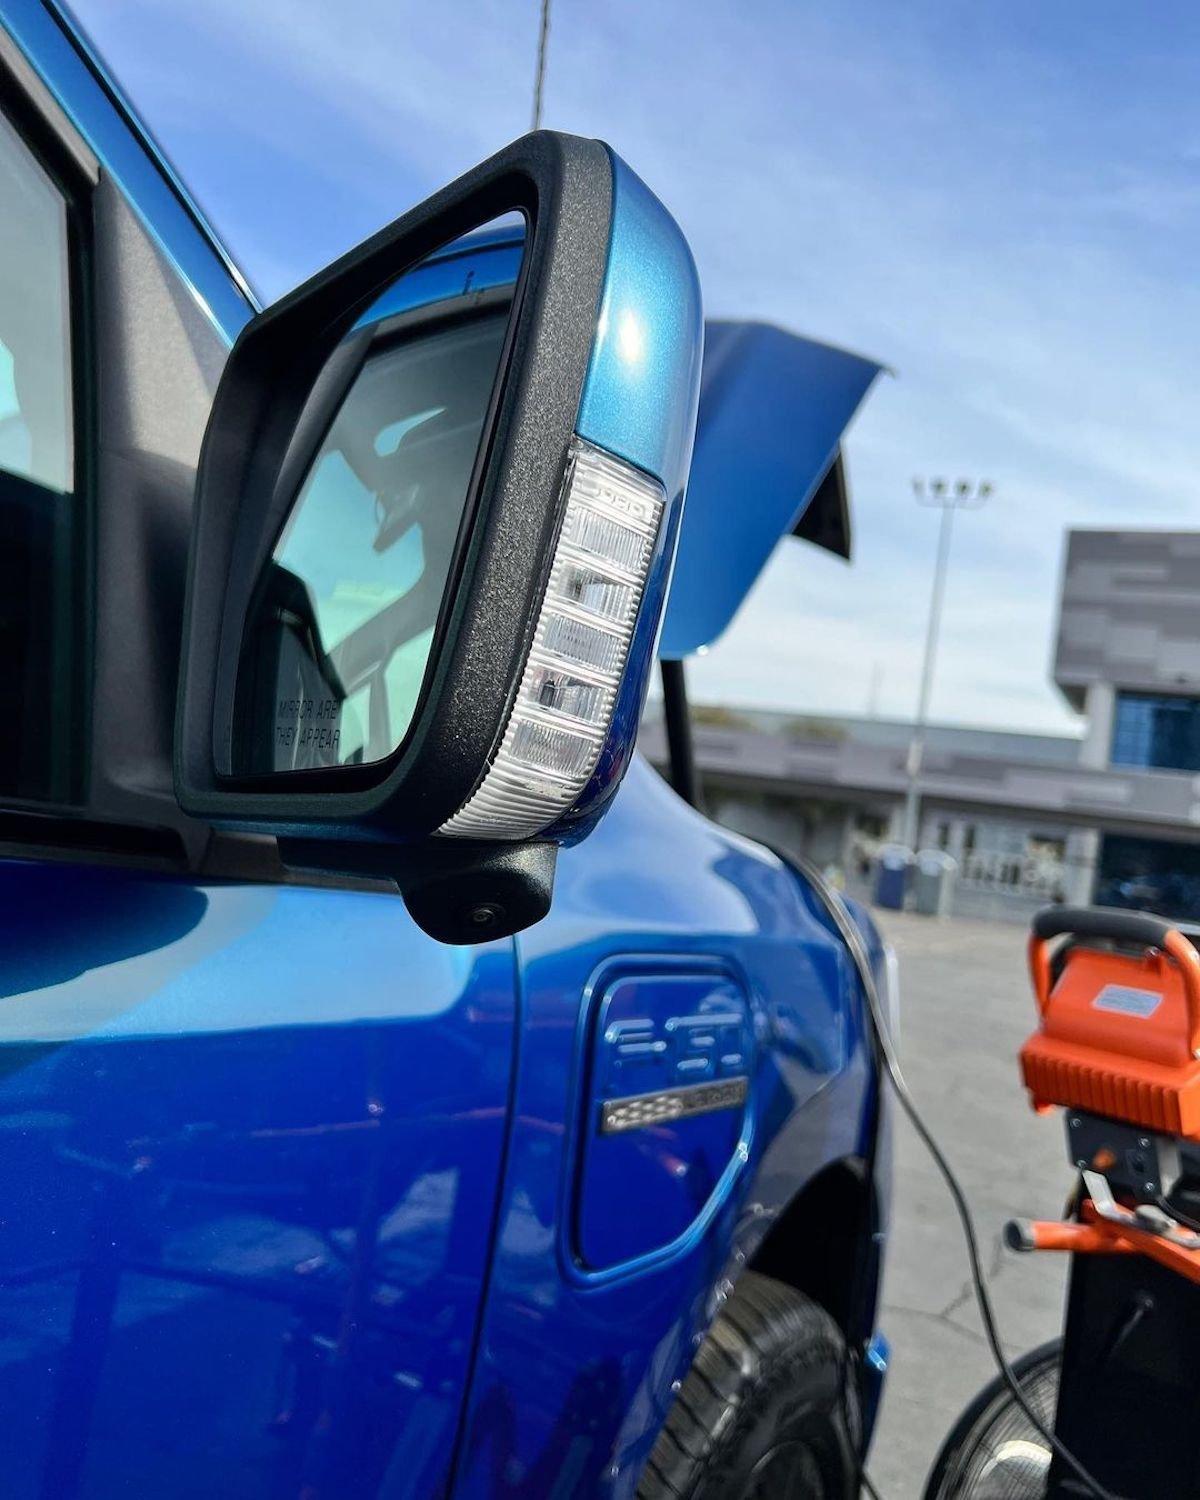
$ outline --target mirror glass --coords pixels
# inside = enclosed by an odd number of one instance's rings
[[[457,241],[399,277],[352,328],[330,359],[298,430],[298,442],[316,443],[252,595],[239,666],[233,741],[234,774],[259,774],[374,763],[396,752],[411,727],[431,662],[436,630],[454,573],[475,464],[498,379],[524,241],[524,223],[513,216]]]

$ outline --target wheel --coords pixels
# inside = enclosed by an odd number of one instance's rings
[[[845,1341],[831,1317],[807,1297],[772,1279],[747,1271],[709,1331],[661,1429],[638,1487],[637,1500],[849,1500],[857,1492],[857,1448],[861,1427],[857,1392],[848,1371]]]
[[[923,1500],[1043,1500],[1052,1455],[1048,1445],[1016,1404],[1003,1378],[998,1376],[973,1399],[946,1438],[932,1468]],[[1012,1361],[1013,1371],[1031,1408],[1048,1428],[1054,1424],[1061,1362],[1062,1339],[1055,1339]]]

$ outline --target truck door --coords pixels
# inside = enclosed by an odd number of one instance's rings
[[[47,9],[7,0],[3,15],[25,56],[0,32],[0,686],[0,1492],[7,1498],[432,1496],[448,1473],[474,1341],[500,1173],[515,1036],[512,942],[451,950],[421,935],[397,897],[362,883],[287,884],[266,841],[216,841],[177,812],[170,784],[170,725],[191,475],[213,385],[242,295],[86,57]]]

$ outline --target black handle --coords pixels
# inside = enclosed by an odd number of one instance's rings
[[[1105,938],[1115,942],[1152,947],[1162,947],[1168,933],[1174,929],[1174,924],[1151,914],[1109,908],[1053,906],[1042,909],[1034,916],[1032,927],[1034,936],[1043,940],[1066,934],[1082,937]]]

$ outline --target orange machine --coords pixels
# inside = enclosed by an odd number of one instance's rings
[[[1010,1249],[1068,1252],[1072,1263],[1055,1417],[1056,1439],[1086,1464],[1093,1482],[1090,1491],[1055,1452],[1040,1492],[1056,1500],[1087,1493],[1151,1500],[1170,1495],[1200,1495],[1200,1244],[1200,956],[1192,937],[1160,918],[1143,913],[1059,907],[1036,916],[1028,954],[1041,1024],[1020,1052],[1023,1078],[1036,1110],[1064,1109],[1070,1158],[1080,1177],[1067,1222],[1013,1220],[1004,1231]]]
[[[1194,1281],[1200,1281],[1200,1239],[1193,1224],[1173,1221],[1166,1199],[1181,1177],[1180,1141],[1200,1141],[1200,951],[1186,935],[1162,919],[1143,913],[1061,907],[1038,913],[1029,943],[1029,961],[1041,1025],[1020,1051],[1022,1074],[1035,1110],[1065,1109],[1072,1159],[1083,1175],[1084,1194],[1074,1222],[1016,1221],[1006,1228],[1013,1249],[1066,1251],[1076,1254],[1145,1254]],[[1052,956],[1049,944],[1056,936],[1069,939]]]
[[[1037,916],[1029,946],[1029,959],[1041,1025],[1021,1051],[1022,1074],[1036,1109],[1055,1106],[1083,1110],[1172,1136],[1200,1140],[1200,952],[1179,930],[1148,914],[1106,910],[1051,908]],[[1048,944],[1053,937],[1068,934],[1074,939],[1052,961]]]

